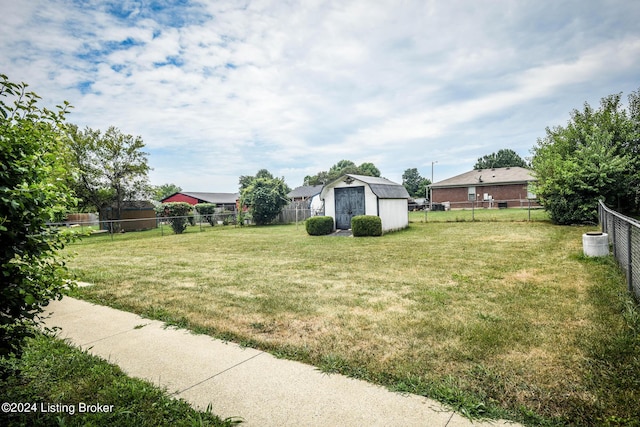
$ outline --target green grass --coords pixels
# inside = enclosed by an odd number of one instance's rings
[[[115,426],[230,426],[238,423],[238,419],[223,420],[208,411],[195,411],[186,401],[171,398],[167,392],[145,381],[127,377],[118,367],[70,346],[64,342],[49,336],[39,334],[28,340],[22,360],[0,360],[0,402],[27,404],[30,411],[0,411],[0,423],[4,426]],[[100,404],[104,412],[82,410],[81,404],[92,405]]]
[[[532,208],[530,209],[526,208],[492,209],[479,208],[477,209],[456,209],[448,211],[438,211],[430,212],[418,211],[409,213],[410,221],[413,222],[467,222],[472,221],[495,222],[532,221],[542,221],[548,218],[546,212],[540,208]]]
[[[640,372],[637,310],[625,293],[624,278],[611,260],[594,261],[581,256],[581,235],[595,227],[560,227],[550,224],[542,211],[532,211],[532,222],[525,209],[487,210],[483,221],[472,222],[461,215],[467,211],[438,212],[439,220],[424,222],[412,212],[410,228],[377,238],[308,237],[303,225],[234,228],[215,227],[179,235],[159,235],[157,230],[118,236],[112,241],[95,235],[67,249],[78,254],[68,264],[80,279],[97,285],[76,291],[82,298],[134,312],[318,366],[323,372],[339,372],[400,390],[436,398],[470,416],[506,417],[533,425],[637,425],[636,414],[640,413]]]

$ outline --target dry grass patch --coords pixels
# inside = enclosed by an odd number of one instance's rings
[[[580,257],[582,228],[556,227],[544,222],[479,222],[431,223],[412,223],[410,229],[376,238],[309,237],[303,227],[287,226],[236,228],[221,227],[180,236],[148,237],[141,233],[114,241],[94,237],[70,248],[78,254],[69,264],[81,279],[97,285],[77,291],[81,297],[116,306],[317,365],[325,371],[338,371],[410,392],[430,395],[477,415],[509,416],[534,423],[550,421],[588,424],[589,418],[626,417],[639,403],[613,406],[602,397],[602,385],[593,385],[594,342],[623,333],[625,326],[619,312],[603,308],[621,286],[621,275],[608,263],[587,263]]]

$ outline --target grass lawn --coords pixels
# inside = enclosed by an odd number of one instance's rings
[[[308,237],[303,225],[256,227],[191,227],[185,235],[161,235],[159,230],[114,236],[93,236],[69,247],[66,252],[77,254],[67,263],[80,279],[97,285],[76,291],[77,296],[269,351],[279,356],[308,362],[327,372],[340,372],[400,390],[436,398],[471,416],[505,417],[534,425],[637,425],[640,408],[640,315],[625,293],[624,278],[610,259],[590,260],[581,255],[581,234],[596,227],[557,227],[544,220],[544,211],[532,211],[535,221],[527,222],[527,210],[475,210],[483,221],[471,222],[470,211],[433,212],[426,223],[422,212],[412,214],[410,228],[377,238]]]
[[[128,377],[117,367],[87,353],[71,347],[62,341],[46,335],[38,334],[34,339],[28,339],[22,359],[0,359],[0,400],[21,405],[0,412],[0,425],[5,426],[127,426],[135,427],[148,426],[229,426],[238,424],[238,419],[222,420],[208,411],[195,411],[186,401],[171,398],[167,392],[145,381]]]

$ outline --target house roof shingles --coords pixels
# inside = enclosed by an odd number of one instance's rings
[[[296,188],[288,193],[288,197],[293,198],[309,198],[319,194],[324,186],[322,185],[317,185],[313,186],[301,186]]]
[[[434,188],[440,188],[469,186],[477,186],[500,185],[524,183],[531,182],[536,180],[531,170],[520,167],[508,167],[501,168],[473,170],[453,177],[445,180],[434,183],[429,187]]]

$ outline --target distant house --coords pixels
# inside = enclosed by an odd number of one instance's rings
[[[161,203],[178,202],[185,202],[194,205],[201,203],[214,203],[219,210],[230,211],[236,212],[237,202],[239,198],[239,193],[219,193],[197,192],[178,192],[161,200]]]
[[[314,216],[323,214],[324,208],[323,202],[320,198],[320,194],[324,185],[316,185],[314,186],[300,186],[289,192],[287,196],[292,200],[292,205],[301,209],[310,209],[310,216]]]
[[[346,174],[340,178],[326,185],[322,190],[320,197],[324,202],[325,214],[334,218],[334,229],[350,229],[352,216],[361,215],[375,215],[381,218],[383,231],[391,231],[406,228],[408,224],[408,200],[410,196],[404,186],[383,178],[350,174]]]
[[[429,186],[432,192],[432,202],[440,204],[450,203],[450,208],[493,207],[518,207],[531,205],[537,205],[536,196],[530,191],[530,184],[536,180],[531,170],[520,167],[508,167],[504,168],[484,169],[473,170],[433,184]]]

